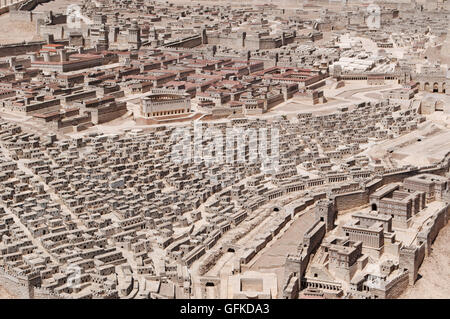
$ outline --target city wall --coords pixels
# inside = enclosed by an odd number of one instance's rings
[[[0,266],[0,282],[2,287],[12,295],[17,298],[22,299],[62,299],[62,297],[55,293],[49,290],[44,288],[36,287],[33,283],[37,279],[39,282],[40,278],[30,279],[26,276],[21,276],[13,273],[7,270]]]
[[[371,293],[376,296],[380,299],[393,299],[397,297],[408,287],[409,281],[409,271],[407,270],[400,275],[384,286],[383,289],[371,288]]]
[[[35,21],[40,18],[40,19],[44,19],[45,15],[42,13],[35,13],[28,11],[10,10],[10,18],[9,16],[10,21],[32,22]]]
[[[346,210],[361,206],[368,204],[369,200],[369,189],[365,189],[367,190],[363,190],[350,193],[342,194],[335,196],[335,207],[338,212],[344,210]]]
[[[396,298],[401,295],[402,292],[408,287],[409,283],[409,274],[410,273],[406,272],[391,282],[389,284],[386,288],[385,295],[384,297],[387,299],[392,299]]]
[[[30,41],[32,42],[20,43],[8,44],[4,45],[0,45],[0,57],[23,55],[28,53],[33,52],[39,51],[46,42],[44,41]],[[56,44],[62,44],[66,45],[68,44],[68,40],[63,40],[61,41],[55,41]]]
[[[178,40],[164,44],[164,47],[176,48],[179,47],[188,48],[192,48],[198,46],[202,44],[202,37],[198,35],[196,36],[194,36],[183,39]]]
[[[11,294],[16,297],[20,299],[30,299],[31,296],[28,281],[26,278],[22,278],[5,270],[2,268],[0,268],[0,280],[1,286]]]
[[[37,41],[33,42],[29,42],[24,44],[18,44],[0,45],[0,57],[13,56],[15,56],[25,54],[28,52],[32,52],[39,51],[46,42],[44,41]]]
[[[450,216],[450,204],[447,204],[444,208],[435,213],[426,223],[423,227],[423,229],[418,235],[418,239],[419,243],[422,242],[426,244],[426,252],[427,257],[431,252],[431,246],[438,235],[441,229],[447,225]]]

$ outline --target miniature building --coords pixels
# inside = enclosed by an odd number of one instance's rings
[[[434,200],[441,200],[445,194],[449,189],[448,179],[443,177],[431,174],[422,174],[416,176],[405,179],[403,186],[408,192],[412,192],[417,191],[425,193],[427,202]]]
[[[160,89],[152,89],[151,94],[142,99],[141,112],[141,116],[145,118],[159,117],[162,116],[182,114],[186,114],[190,113],[191,109],[190,102],[190,95],[176,90]]]

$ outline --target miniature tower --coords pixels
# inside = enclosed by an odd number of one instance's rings
[[[203,28],[202,31],[202,44],[206,44],[208,43],[206,29],[207,28]]]
[[[109,42],[112,43],[116,43],[118,39],[119,29],[119,27],[117,26],[113,26],[109,28]]]
[[[137,50],[140,48],[141,44],[140,29],[139,27],[136,19],[133,19],[132,22],[131,26],[129,30],[128,41],[129,44],[131,49],[133,49]]]
[[[321,221],[325,222],[327,232],[333,229],[334,227],[335,212],[334,201],[331,199],[325,199],[327,200],[322,200],[318,201],[316,208],[316,218],[320,220]]]
[[[100,51],[107,50],[109,46],[109,34],[107,27],[106,28],[104,24],[100,27],[99,31],[99,35],[97,45],[97,50]]]
[[[400,267],[409,271],[409,281],[410,285],[413,285],[417,278],[418,270],[418,251],[417,246],[414,245],[410,246],[404,246],[400,248],[399,257],[399,267]]]

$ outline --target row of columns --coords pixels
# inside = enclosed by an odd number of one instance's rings
[[[161,116],[168,115],[181,114],[186,113],[184,109],[178,109],[174,110],[164,111],[156,112],[152,112],[152,116]]]
[[[324,184],[324,181],[316,181],[314,182],[309,182],[308,185],[310,187],[322,185]]]
[[[332,177],[334,178],[330,178],[327,180],[331,183],[337,182],[341,182],[347,180],[347,177]]]
[[[294,192],[304,190],[305,188],[302,184],[301,186],[291,187],[287,189],[288,194],[290,192]]]
[[[335,290],[336,291],[340,289],[338,287],[334,285],[324,284],[322,283],[308,282],[308,287],[315,288],[331,290]]]

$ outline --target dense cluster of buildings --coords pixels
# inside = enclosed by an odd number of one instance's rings
[[[30,284],[59,296],[86,297],[188,297],[191,293],[190,266],[207,252],[216,249],[220,238],[245,220],[247,216],[261,213],[261,207],[288,194],[318,188],[331,187],[330,191],[352,191],[360,187],[360,183],[384,172],[384,168],[370,165],[367,158],[357,155],[370,139],[387,139],[415,128],[421,117],[417,114],[401,115],[394,105],[379,103],[373,105],[364,103],[350,110],[326,116],[300,115],[298,124],[282,118],[271,121],[239,119],[229,122],[202,124],[203,129],[213,127],[218,130],[239,126],[245,129],[267,127],[280,129],[279,170],[265,171],[261,162],[199,163],[192,161],[180,165],[171,161],[173,141],[171,137],[174,128],[160,126],[149,133],[134,129],[124,134],[91,134],[67,140],[57,140],[53,134],[45,137],[23,131],[18,125],[3,120],[1,126],[2,164],[1,201],[4,211],[2,238],[2,266],[5,272],[34,277]],[[393,190],[395,197],[407,206],[406,219],[397,221],[402,225],[425,204],[425,198],[418,193],[405,194]],[[440,180],[428,189],[428,200],[443,197],[448,185]],[[267,238],[255,246],[241,248],[243,265],[271,239]],[[75,266],[81,271],[80,283],[73,287],[70,272]],[[386,126],[368,125],[384,115],[392,120]],[[285,225],[287,219],[278,217],[272,223],[275,233]],[[204,142],[189,138],[190,143],[213,143],[214,135]],[[167,291],[165,285],[174,286],[170,294],[164,294],[154,287]],[[295,168],[300,164],[306,174],[299,174]],[[244,159],[250,158],[249,148],[245,147]],[[377,205],[382,209],[385,198],[381,198]],[[208,259],[200,266],[208,268]],[[194,127],[189,128],[193,138]]]

